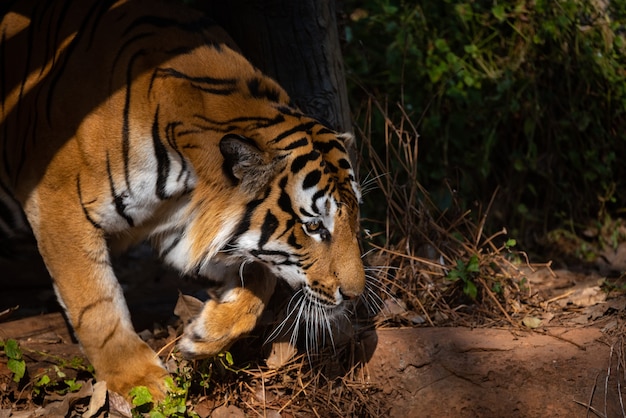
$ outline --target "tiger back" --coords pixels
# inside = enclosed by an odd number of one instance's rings
[[[165,395],[163,379],[167,374],[157,356],[134,332],[121,288],[112,269],[110,250],[122,250],[147,238],[163,260],[184,273],[196,274],[221,283],[224,292],[206,303],[201,313],[187,326],[178,348],[191,358],[215,355],[254,328],[273,291],[276,279],[287,281],[311,317],[328,322],[342,313],[346,301],[359,296],[364,288],[365,277],[357,238],[359,191],[346,147],[352,137],[336,133],[294,108],[283,89],[244,59],[221,29],[205,17],[179,7],[151,1],[16,1],[0,22],[0,160],[0,205],[18,221],[23,209],[62,305],[83,348],[101,380],[106,380],[109,388],[125,395],[136,385],[146,385],[157,399]]]

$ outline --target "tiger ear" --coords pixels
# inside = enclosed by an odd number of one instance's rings
[[[259,148],[253,140],[245,137],[233,134],[227,134],[221,140],[219,145],[221,153],[224,158],[223,166],[223,170],[226,175],[235,185],[239,185],[243,190],[249,193],[254,193],[269,182],[274,173],[274,165],[270,156]]]
[[[338,135],[338,137],[343,143],[346,149],[349,150],[352,148],[356,148],[356,142],[355,138],[353,134],[349,132],[345,132]]]
[[[343,144],[346,149],[356,175],[358,178],[359,159],[358,161],[359,155],[357,151],[357,146],[355,136],[349,132],[344,132],[346,133],[339,134],[338,137],[343,143]]]

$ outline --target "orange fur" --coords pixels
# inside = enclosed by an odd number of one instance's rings
[[[148,238],[167,261],[184,272],[196,272],[229,283],[239,283],[239,264],[253,262],[244,282],[228,293],[228,300],[211,300],[186,334],[184,350],[194,357],[215,354],[252,329],[272,294],[276,275],[307,290],[307,295],[330,308],[363,292],[364,274],[356,235],[358,231],[358,193],[345,149],[345,139],[291,107],[287,94],[242,57],[220,29],[210,25],[195,14],[150,1],[120,1],[107,7],[107,2],[79,1],[66,3],[23,0],[0,21],[2,78],[0,187],[21,203],[61,301],[98,378],[108,381],[109,388],[126,395],[134,385],[146,384],[158,399],[164,395],[163,377],[167,374],[157,357],[134,332],[124,298],[111,266],[109,248],[122,248]]]

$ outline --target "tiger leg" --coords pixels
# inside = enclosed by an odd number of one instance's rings
[[[54,282],[55,290],[64,308],[85,353],[95,369],[97,379],[106,381],[109,389],[127,397],[132,388],[139,385],[147,386],[156,400],[163,399],[167,391],[163,379],[168,375],[156,354],[134,331],[122,290],[113,272],[104,233],[97,223],[87,218],[80,204],[71,204],[71,200],[52,191],[39,189],[37,216],[30,216],[41,253]]]
[[[243,284],[238,284],[225,291],[218,300],[212,299],[206,302],[200,314],[191,323],[186,326],[184,334],[179,344],[180,351],[188,358],[203,358],[215,355],[229,348],[237,339],[253,330],[257,323],[274,291],[277,278],[262,265],[258,263],[244,265],[241,280],[239,276],[223,278],[234,285],[243,279]]]

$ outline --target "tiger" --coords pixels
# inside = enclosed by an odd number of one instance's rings
[[[0,213],[8,214],[3,230],[23,224],[34,236],[59,301],[98,380],[106,381],[108,389],[127,397],[134,386],[146,386],[156,400],[165,397],[167,371],[158,356],[134,331],[122,289],[112,267],[112,256],[146,240],[163,261],[182,273],[219,281],[223,289],[218,298],[207,300],[199,314],[187,325],[177,346],[188,359],[213,356],[254,329],[279,279],[285,282],[308,304],[331,318],[341,315],[346,304],[364,292],[365,275],[359,242],[359,187],[348,151],[354,140],[351,134],[339,133],[298,110],[282,87],[247,61],[222,28],[200,12],[155,0],[18,0],[4,7],[0,30]]]

